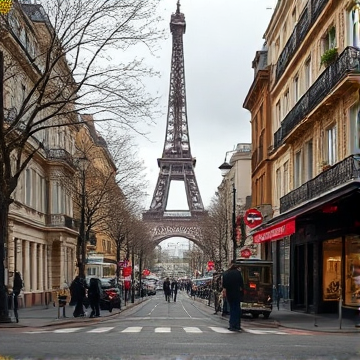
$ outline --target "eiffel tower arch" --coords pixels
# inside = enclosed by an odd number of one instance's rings
[[[152,241],[156,244],[170,237],[184,237],[192,241],[200,247],[203,247],[200,226],[200,222],[206,215],[194,171],[196,160],[191,153],[187,116],[185,80],[183,43],[183,35],[186,29],[185,16],[180,11],[180,0],[178,0],[176,12],[171,15],[170,28],[172,35],[172,54],[170,78],[170,85],[165,139],[162,157],[157,159],[158,167],[160,168],[157,182],[149,210],[143,213],[143,220],[151,227]],[[175,210],[166,211],[171,181],[182,181],[185,186],[188,207],[188,211]]]

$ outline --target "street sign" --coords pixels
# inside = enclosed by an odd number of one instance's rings
[[[245,224],[251,228],[253,228],[261,224],[263,220],[263,219],[262,215],[260,211],[256,209],[249,209],[245,212],[244,219]]]

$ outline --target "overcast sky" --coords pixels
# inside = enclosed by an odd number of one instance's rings
[[[218,167],[223,163],[226,152],[234,149],[237,143],[251,143],[250,113],[241,107],[253,80],[252,61],[257,50],[261,50],[264,42],[263,37],[277,0],[181,0],[181,12],[185,14],[186,30],[184,38],[185,73],[188,119],[192,156],[196,157],[197,161],[195,172],[200,191],[205,208],[209,206],[211,200],[222,180]],[[175,12],[177,0],[161,0],[160,10],[165,22],[159,25],[168,28],[168,37],[161,42],[161,50],[157,53],[158,57],[154,62],[154,67],[161,72],[161,78],[151,84],[162,96],[161,104],[165,114],[149,132],[150,142],[139,137],[139,155],[145,162],[149,184],[146,208],[149,209],[159,172],[156,159],[161,157],[164,144],[172,48],[172,41],[169,25],[171,14]],[[173,182],[171,184],[169,200],[167,209],[187,209],[183,182]]]

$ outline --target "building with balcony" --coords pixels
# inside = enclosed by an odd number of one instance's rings
[[[260,171],[267,175],[263,191],[267,194],[269,183],[272,189],[271,200],[273,216],[253,231],[253,240],[271,250],[274,266],[274,282],[291,309],[317,313],[322,312],[337,312],[339,297],[343,302],[344,308],[357,309],[360,304],[360,285],[358,279],[360,263],[360,212],[357,205],[359,196],[360,108],[359,91],[360,85],[360,49],[359,6],[358,1],[350,0],[338,1],[322,0],[294,1],[278,2],[264,36],[267,49],[267,65],[263,70],[268,76],[267,80],[258,70],[244,105],[252,114],[253,145],[252,188],[256,205],[269,200],[256,195],[260,191],[256,184]],[[261,130],[257,118],[262,105],[265,138],[267,148],[262,151]],[[265,159],[259,160],[257,152],[262,152]]]

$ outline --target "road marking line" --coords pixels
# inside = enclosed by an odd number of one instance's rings
[[[209,328],[218,333],[232,333],[232,332],[225,328],[221,327],[209,327]]]
[[[71,328],[59,329],[52,331],[55,333],[72,333],[86,328],[82,327],[78,327],[80,328]]]
[[[253,333],[251,334],[264,335],[269,334],[284,335],[288,335],[288,333],[280,331],[274,330],[264,330],[250,329],[246,329],[246,332]]]
[[[139,333],[142,329],[142,327],[128,327],[120,332],[124,333]]]
[[[198,329],[200,328],[194,327],[186,327],[182,328],[184,329],[186,333],[202,333],[202,330]]]
[[[155,333],[169,333],[171,332],[171,328],[169,327],[157,327],[159,328],[155,328]]]
[[[93,329],[89,331],[87,332],[89,333],[102,333],[107,332],[115,328],[113,327],[101,327]]]

